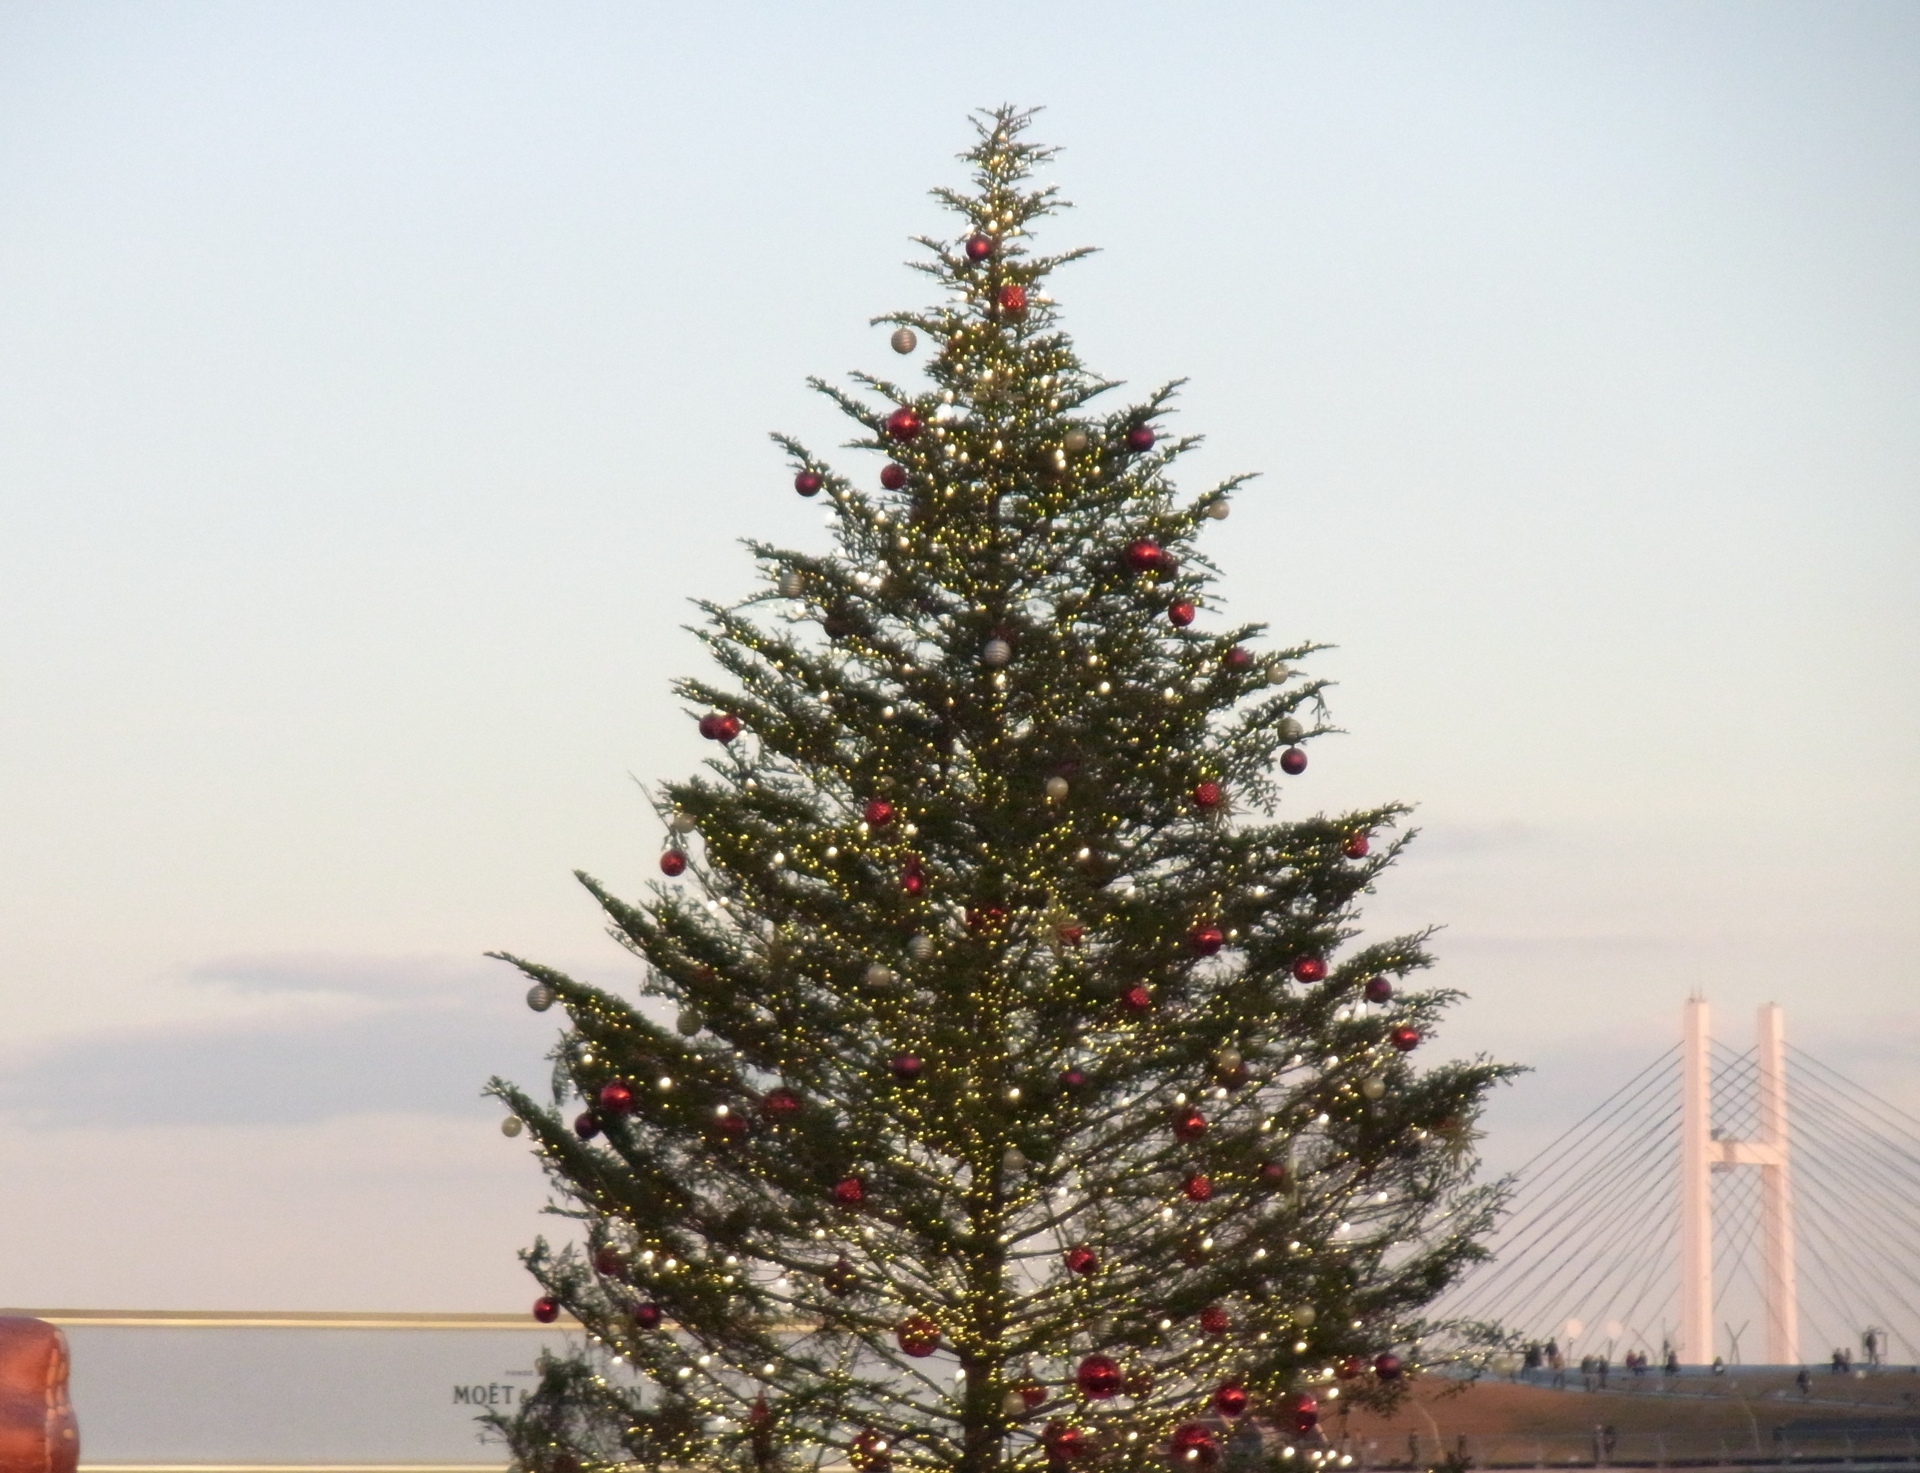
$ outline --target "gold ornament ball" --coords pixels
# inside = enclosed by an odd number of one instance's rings
[[[1070,454],[1080,454],[1088,449],[1090,442],[1089,437],[1084,430],[1075,429],[1068,432],[1063,439],[1063,448]]]
[[[1065,799],[1069,791],[1069,783],[1065,777],[1057,776],[1047,778],[1044,786],[1046,797],[1056,802]]]
[[[683,1035],[690,1036],[697,1034],[704,1025],[704,1017],[696,1007],[688,1006],[680,1010],[676,1018],[676,1030]]]
[[[912,353],[917,346],[918,341],[917,336],[912,329],[903,326],[896,329],[889,339],[892,349],[897,353],[903,355]]]
[[[896,975],[891,968],[877,962],[868,965],[863,978],[868,986],[878,989],[890,987],[896,979]]]
[[[1205,510],[1205,515],[1212,519],[1219,520],[1225,520],[1230,514],[1230,505],[1225,498],[1215,500],[1208,504]]]
[[[511,1115],[501,1121],[500,1128],[502,1134],[509,1138],[517,1137],[521,1134],[524,1128],[523,1122],[519,1117]]]
[[[1376,1076],[1367,1078],[1361,1082],[1360,1091],[1363,1097],[1371,1101],[1376,1101],[1382,1098],[1386,1091],[1386,1084],[1382,1078]]]
[[[1312,1305],[1302,1305],[1294,1311],[1294,1319],[1300,1326],[1311,1326],[1317,1318],[1317,1311]]]
[[[1291,742],[1300,738],[1304,733],[1304,728],[1298,720],[1292,717],[1286,717],[1279,722],[1276,729],[1278,735],[1281,739]]]

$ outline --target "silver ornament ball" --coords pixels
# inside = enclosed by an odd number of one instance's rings
[[[923,934],[913,936],[906,944],[907,955],[914,961],[924,961],[932,955],[934,948],[931,938]]]
[[[896,973],[890,968],[876,961],[867,967],[864,974],[865,984],[872,988],[883,989],[890,987],[896,979]]]
[[[524,1128],[522,1120],[516,1116],[510,1115],[501,1121],[500,1128],[502,1135],[511,1138],[521,1135]]]
[[[526,1004],[532,1011],[543,1012],[551,1008],[557,999],[557,994],[551,987],[543,983],[535,983],[526,994]]]
[[[1055,775],[1046,779],[1044,788],[1047,798],[1054,801],[1060,801],[1065,799],[1069,793],[1070,787],[1068,780],[1064,777]]]
[[[678,1032],[686,1036],[696,1035],[704,1025],[704,1017],[696,1007],[688,1006],[680,1010],[677,1016],[675,1025]]]
[[[917,346],[918,340],[913,329],[903,326],[896,329],[889,339],[890,345],[896,353],[903,355],[912,353]]]
[[[1089,437],[1084,430],[1075,429],[1068,432],[1064,437],[1062,443],[1064,449],[1070,454],[1080,454],[1088,449],[1090,442]]]
[[[1376,1101],[1382,1098],[1386,1091],[1386,1085],[1384,1079],[1376,1076],[1371,1076],[1361,1081],[1360,1090],[1363,1097],[1371,1101]]]
[[[983,650],[982,655],[983,662],[990,667],[998,667],[1006,665],[1011,660],[1012,650],[1010,644],[1002,639],[995,638],[988,641]]]
[[[1279,737],[1283,740],[1290,742],[1298,740],[1304,733],[1304,726],[1296,719],[1290,716],[1282,719],[1278,724],[1276,730]]]
[[[1226,499],[1220,498],[1209,503],[1205,509],[1205,515],[1211,519],[1224,520],[1230,515],[1230,504]]]
[[[803,575],[796,570],[790,570],[781,577],[778,590],[783,597],[796,598],[801,596],[805,589],[805,581]]]

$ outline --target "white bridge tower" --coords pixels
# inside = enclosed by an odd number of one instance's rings
[[[1685,1003],[1681,1076],[1682,1106],[1680,1168],[1680,1260],[1681,1322],[1678,1356],[1686,1364],[1707,1364],[1714,1358],[1712,1173],[1751,1165],[1761,1172],[1763,1271],[1768,1363],[1779,1365],[1797,1364],[1799,1357],[1783,1018],[1781,1007],[1770,1003],[1759,1009],[1756,1042],[1759,1126],[1753,1140],[1724,1139],[1712,1126],[1711,1011],[1705,998],[1695,997]]]

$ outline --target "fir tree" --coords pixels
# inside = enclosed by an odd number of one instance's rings
[[[1471,1185],[1470,1123],[1498,1065],[1412,1066],[1451,993],[1399,990],[1428,961],[1419,936],[1355,945],[1355,905],[1405,842],[1402,806],[1278,823],[1271,816],[1323,724],[1322,683],[1295,668],[1316,646],[1258,652],[1259,625],[1211,628],[1210,567],[1196,545],[1244,477],[1182,502],[1168,471],[1197,441],[1162,433],[1173,384],[1128,407],[1096,408],[1115,387],[1081,366],[1045,284],[1067,255],[1033,254],[1030,229],[1060,204],[1030,176],[1051,151],[1024,140],[1029,115],[1006,108],[978,119],[971,192],[935,191],[961,222],[957,240],[922,239],[943,303],[888,318],[896,351],[925,351],[923,386],[860,375],[851,394],[819,382],[884,462],[848,477],[784,436],[801,495],[826,494],[836,547],[817,556],[751,543],[766,584],[741,604],[706,604],[702,637],[729,682],[678,685],[719,750],[702,775],[664,786],[665,879],[637,903],[582,875],[665,1014],[522,960],[534,1006],[564,1006],[550,1109],[499,1079],[490,1087],[528,1127],[584,1242],[524,1255],[546,1291],[535,1312],[578,1316],[592,1349],[546,1365],[542,1386],[505,1430],[528,1468],[850,1462],[857,1468],[1210,1465],[1255,1417],[1292,1443],[1316,1444],[1315,1400],[1390,1384],[1423,1331],[1421,1308],[1475,1256],[1494,1194]]]

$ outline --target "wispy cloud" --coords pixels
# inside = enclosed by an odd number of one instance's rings
[[[556,1032],[552,1020],[531,1016],[519,1002],[521,988],[505,966],[481,959],[292,955],[219,958],[190,969],[190,981],[286,999],[287,1005],[256,1009],[234,1018],[70,1035],[0,1056],[0,1110],[35,1124],[303,1124],[369,1112],[471,1115],[483,1111],[479,1088],[496,1071],[536,1083],[546,1075],[541,1057]]]

